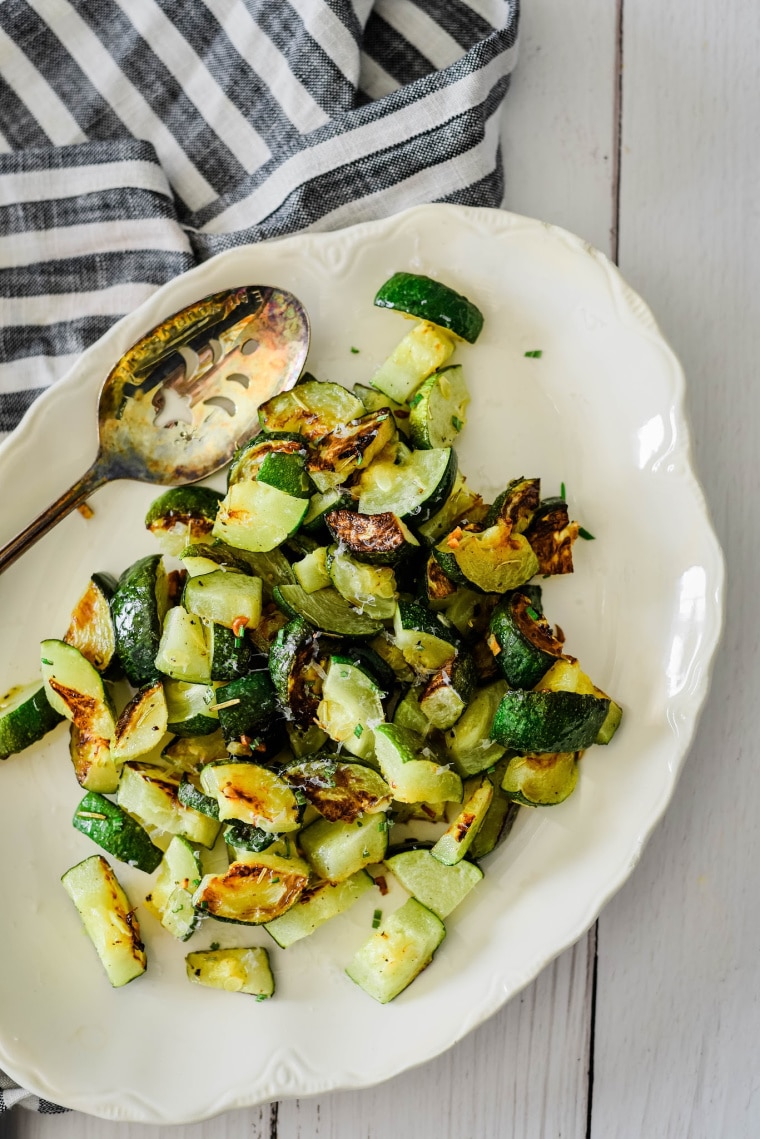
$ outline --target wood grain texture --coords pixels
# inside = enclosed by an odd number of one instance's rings
[[[4,1139],[222,1139],[407,1139],[578,1139],[586,1139],[588,1105],[587,1096],[592,1017],[592,984],[595,938],[593,930],[491,1020],[439,1059],[374,1089],[233,1112],[197,1125],[166,1128],[107,1123],[74,1113],[46,1118],[18,1109],[5,1124]],[[531,0],[523,5],[521,59],[505,107],[502,137],[507,177],[506,204],[515,211],[540,217],[573,230],[609,254],[614,218],[613,172],[615,151],[616,7],[605,0]]]
[[[760,8],[750,0],[722,6],[638,0],[625,7],[620,262],[623,272],[649,301],[685,367],[697,465],[728,562],[727,624],[707,708],[672,804],[632,879],[605,911],[600,922],[592,1139],[681,1139],[753,1139],[760,1134],[760,1080],[757,1039],[760,1028],[760,927],[757,868],[760,863],[760,782],[758,778],[758,574],[760,539],[756,501],[760,412],[757,366],[760,319],[760,241],[757,60],[760,49]]]

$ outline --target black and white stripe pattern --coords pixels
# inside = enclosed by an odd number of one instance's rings
[[[519,0],[0,0],[0,435],[12,429],[39,393],[63,374],[84,349],[164,282],[226,247],[311,229],[333,229],[432,200],[500,206],[504,188],[498,128],[500,107],[515,60]],[[0,1110],[22,1096],[0,1078]]]

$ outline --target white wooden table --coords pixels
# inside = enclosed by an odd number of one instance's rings
[[[719,5],[707,0],[524,0],[522,58],[505,110],[504,140],[510,208],[562,224],[616,258],[626,276],[649,302],[686,367],[697,464],[729,566],[728,620],[708,706],[673,802],[632,877],[592,930],[495,1017],[445,1056],[373,1090],[265,1106],[177,1129],[111,1124],[79,1115],[42,1117],[18,1110],[0,1129],[7,1139],[244,1139],[584,1139],[753,1139],[760,1135],[760,781],[757,715],[760,537],[755,492],[760,418],[760,180],[759,113],[760,5],[754,0]]]

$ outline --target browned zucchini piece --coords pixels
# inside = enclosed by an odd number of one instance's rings
[[[393,513],[364,514],[344,509],[330,511],[324,518],[330,533],[335,541],[346,548],[349,554],[357,560],[371,564],[395,566],[408,555],[419,550],[419,542],[403,522]]]
[[[290,766],[282,775],[291,786],[300,790],[309,802],[328,820],[352,822],[365,813],[371,814],[385,810],[390,806],[391,796],[389,786],[376,771],[361,764],[342,762],[334,758],[318,758]]]
[[[578,535],[579,526],[577,522],[570,522],[567,505],[562,498],[548,498],[542,502],[525,534],[538,560],[538,573],[555,575],[573,573],[572,546]]]

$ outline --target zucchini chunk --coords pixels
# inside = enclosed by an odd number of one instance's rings
[[[309,473],[318,491],[324,493],[345,483],[358,469],[368,467],[376,457],[396,436],[395,420],[388,409],[381,409],[361,416],[348,424],[339,426],[321,440],[309,462]]]
[[[250,635],[251,640],[258,651],[264,655],[268,655],[279,631],[288,623],[288,617],[278,606],[275,601],[265,603],[262,609],[262,616],[260,622]]]
[[[573,573],[572,546],[578,535],[579,529],[578,523],[569,521],[567,504],[560,498],[549,498],[541,502],[525,534],[538,560],[538,573],[555,575]]]
[[[420,697],[419,708],[434,727],[444,730],[452,727],[461,716],[473,694],[477,677],[472,657],[465,651],[460,651],[429,679]]]
[[[258,472],[257,479],[259,483],[270,485],[297,499],[309,499],[315,493],[316,487],[306,470],[306,459],[304,454],[286,454],[278,452],[272,452],[265,457]]]
[[[299,585],[277,586],[274,591],[275,601],[290,618],[301,617],[312,626],[325,632],[343,636],[358,637],[373,636],[381,630],[382,626],[381,622],[365,614],[358,613],[335,589],[322,589],[308,595]]]
[[[448,535],[458,521],[482,502],[481,497],[468,489],[464,476],[457,471],[450,494],[437,512],[425,522],[417,526],[417,533],[427,545],[432,546]]]
[[[297,530],[308,509],[308,499],[293,496],[280,489],[259,481],[247,481],[231,485],[226,496],[220,504],[213,530],[213,536],[236,548],[253,552],[271,552]]]
[[[567,799],[576,787],[579,771],[578,761],[581,753],[576,751],[551,754],[531,754],[514,756],[509,761],[501,785],[506,796],[518,803],[530,806],[549,806],[557,804]]]
[[[221,570],[245,574],[249,572],[249,566],[242,558],[238,551],[234,551],[224,543],[220,542],[212,545],[206,544],[192,544],[185,547],[179,556],[190,578]]]
[[[211,685],[188,683],[167,678],[163,684],[167,711],[167,730],[176,736],[183,737],[192,737],[209,735],[217,731],[219,727],[218,717],[215,711],[210,709],[215,700],[215,692]]]
[[[414,732],[423,737],[431,730],[432,725],[420,708],[419,697],[421,690],[410,687],[398,703],[393,714],[392,723],[397,726]]]
[[[275,989],[274,981],[266,949],[260,947],[238,948],[197,951],[186,956],[186,969],[189,980],[198,984],[229,992],[238,992],[254,996],[259,1001],[273,997]]]
[[[487,632],[490,617],[495,607],[501,599],[501,594],[487,594],[462,586],[457,586],[454,593],[439,607],[448,622],[453,625],[461,636],[471,641]]]
[[[419,551],[419,542],[404,523],[395,514],[388,512],[366,514],[344,509],[336,509],[326,513],[325,520],[328,529],[335,542],[346,550],[357,561],[369,564],[395,567],[410,555]]]
[[[219,820],[219,805],[216,798],[201,791],[187,773],[183,773],[178,790],[178,799],[183,806],[191,808],[214,819]],[[226,751],[223,762],[228,762],[228,757]]]
[[[62,884],[77,908],[86,931],[96,950],[112,986],[121,987],[144,973],[147,965],[144,945],[140,938],[140,928],[133,908],[107,861],[101,855],[93,855],[70,869],[61,877]]]
[[[306,887],[297,902],[283,915],[266,924],[265,928],[281,948],[286,948],[312,933],[330,919],[345,911],[375,884],[367,871],[361,870],[340,882],[323,881]]]
[[[193,897],[194,907],[217,920],[248,924],[262,924],[272,921],[296,903],[309,879],[309,866],[299,858],[286,859],[266,852],[250,853],[232,863],[224,874],[204,876]]]
[[[490,632],[496,644],[494,650],[499,667],[508,685],[517,688],[533,688],[561,654],[564,646],[554,635],[548,622],[532,605],[529,597],[517,591],[501,602],[494,611],[490,623]]]
[[[256,827],[268,833],[278,834],[298,830],[300,826],[298,803],[294,794],[287,782],[270,770],[252,762],[222,762],[209,764],[202,769],[200,778],[202,790],[218,802],[220,820],[236,820]]]
[[[508,837],[519,811],[519,804],[507,797],[500,786],[510,758],[504,757],[485,773],[494,788],[493,797],[480,827],[469,850],[469,859],[476,863],[489,854]]]
[[[166,612],[163,629],[155,656],[155,670],[175,680],[188,683],[209,684],[211,671],[211,656],[203,623],[199,617],[189,613],[182,605],[177,605]]]
[[[257,655],[252,641],[244,635],[244,629],[240,626],[240,635],[236,636],[231,628],[213,622],[205,625],[204,632],[210,658],[210,675],[212,681],[232,681],[253,671]]]
[[[383,660],[396,679],[402,683],[411,683],[415,678],[415,673],[407,662],[401,651],[388,632],[384,631],[368,642],[368,647]],[[385,687],[385,681],[379,677],[381,687]]]
[[[441,282],[423,275],[399,271],[383,284],[376,295],[374,303],[379,307],[395,310],[431,323],[448,331],[458,338],[473,344],[478,337],[484,324],[483,315],[477,307],[464,296]]]
[[[80,731],[74,723],[70,723],[69,752],[77,782],[87,790],[108,794],[116,792],[120,778],[120,770],[112,757],[109,741],[100,737],[91,735],[86,731]]]
[[[525,536],[512,532],[509,526],[499,523],[480,532],[455,528],[445,540],[434,548],[435,555],[445,573],[454,582],[485,593],[501,593],[520,587],[539,571],[538,559]]]
[[[445,610],[452,599],[457,593],[459,587],[447,577],[434,555],[430,555],[426,564],[425,577],[425,592],[428,605],[435,610]]]
[[[347,975],[361,988],[381,1004],[389,1002],[401,993],[431,961],[435,951],[444,939],[446,931],[443,923],[433,912],[411,897],[385,920],[381,926],[357,952],[346,970]]]
[[[505,490],[499,494],[485,516],[484,523],[486,528],[501,522],[510,525],[515,533],[523,533],[529,525],[540,505],[540,478],[526,478],[522,476],[510,482]]]
[[[446,734],[445,743],[447,756],[453,761],[455,769],[463,777],[472,776],[489,768],[501,758],[506,750],[504,746],[491,740],[489,736],[496,711],[507,689],[507,684],[501,679],[476,691],[462,715]]]
[[[359,482],[359,512],[363,514],[376,514],[391,513],[418,526],[432,517],[443,505],[451,493],[457,470],[456,455],[452,448],[411,451],[400,463],[394,457],[380,457],[363,473]]]
[[[111,610],[111,601],[116,589],[116,581],[110,575],[97,573],[91,576],[87,587],[72,611],[69,626],[63,638],[65,642],[74,646],[100,673],[106,673],[114,660],[116,651],[116,638]]]
[[[334,656],[330,658],[322,691],[322,698],[318,706],[318,723],[331,739],[343,745],[347,751],[361,759],[371,761],[374,756],[374,730],[383,720],[382,691],[368,674],[346,657]]]
[[[157,680],[158,671],[155,660],[159,647],[164,619],[168,605],[168,586],[166,572],[160,555],[153,555],[138,560],[122,574],[111,602],[118,658],[132,687],[138,688]]]
[[[337,591],[349,604],[376,620],[390,620],[395,613],[397,592],[395,574],[390,566],[370,565],[356,560],[339,546],[332,546],[328,552],[327,563],[331,581]]]
[[[345,642],[341,650],[341,655],[361,669],[372,679],[381,690],[382,696],[388,696],[393,692],[397,682],[395,673],[389,663],[371,646],[362,642]]]
[[[263,465],[269,456],[295,456],[304,461],[308,453],[309,444],[305,436],[288,432],[266,433],[262,432],[250,440],[234,454],[228,473],[228,488],[232,483],[256,480],[259,476]],[[302,460],[299,470],[303,471],[304,464]],[[262,481],[270,481],[266,478]]]
[[[371,378],[371,385],[398,403],[404,403],[428,376],[444,365],[454,351],[454,341],[447,332],[424,320],[413,327],[396,346],[393,351]]]
[[[371,412],[386,409],[390,410],[396,423],[397,430],[404,432],[408,431],[409,409],[405,404],[400,404],[375,388],[356,383],[353,389],[353,394],[360,399],[366,411]]]
[[[443,920],[456,908],[483,877],[483,872],[471,862],[461,861],[453,865],[444,864],[424,849],[402,851],[386,859],[385,864],[405,889],[424,906]]]
[[[293,564],[293,569],[297,582],[306,593],[312,593],[331,586],[331,579],[327,569],[327,547],[321,546],[307,554],[299,561]]]
[[[235,554],[244,561],[248,568],[248,572],[262,580],[263,598],[268,601],[272,600],[274,585],[292,584],[296,579],[290,564],[281,549],[276,548],[268,551],[255,551],[239,549],[235,550]]]
[[[259,407],[259,422],[267,432],[294,432],[302,435],[311,442],[316,442],[336,428],[364,415],[364,405],[342,386],[335,383],[309,380],[298,384],[292,389],[271,398]]]
[[[286,731],[290,748],[296,760],[317,754],[327,743],[329,737],[315,724],[305,727],[300,727],[292,722],[286,722]]]
[[[312,725],[317,715],[327,657],[320,652],[318,638],[312,627],[300,617],[296,617],[280,630],[272,646],[269,657],[269,671],[277,695],[284,706],[289,709],[296,724],[306,729]]]
[[[217,721],[215,731],[206,735],[197,735],[190,737],[179,736],[163,749],[162,758],[170,772],[178,775],[186,773],[193,774],[198,773],[201,767],[205,764],[228,756],[224,740]]]
[[[116,858],[150,874],[157,868],[162,858],[162,851],[152,843],[146,831],[120,807],[98,793],[88,792],[79,803],[72,820],[73,826]]]
[[[158,875],[150,893],[145,900],[149,909],[169,933],[179,940],[186,941],[200,925],[200,916],[193,905],[192,897],[201,880],[200,859],[187,840],[175,835],[171,840],[162,859]]]
[[[213,846],[220,829],[219,822],[182,804],[179,799],[179,777],[157,766],[136,761],[125,764],[118,789],[117,801],[119,806],[150,831],[162,831],[172,835],[178,835],[209,848]]]
[[[436,614],[431,612],[418,603],[400,600],[394,616],[394,638],[406,661],[418,674],[425,676],[439,669],[454,656],[459,645],[459,637],[455,630]]]
[[[46,697],[54,710],[70,721],[76,729],[76,735],[72,734],[72,743],[82,754],[81,761],[73,755],[78,781],[89,790],[107,792],[115,791],[118,780],[117,769],[111,753],[115,732],[115,720],[112,705],[101,676],[76,648],[61,641],[50,639],[41,643],[42,674]]]
[[[254,628],[260,620],[262,607],[262,583],[259,578],[219,570],[190,578],[185,586],[182,603],[186,610],[207,622],[212,622],[233,630],[239,634],[243,628]]]
[[[277,714],[277,704],[275,692],[268,671],[262,670],[231,682],[216,691],[218,715],[223,735],[227,742],[241,740],[244,736],[251,739],[265,733],[274,726]]]
[[[488,777],[478,780],[473,790],[469,793],[460,813],[439,838],[431,850],[431,856],[446,865],[453,866],[460,862],[468,852],[485,818],[494,794],[494,788]]]
[[[32,744],[39,741],[63,719],[63,715],[52,707],[46,695],[45,686],[38,680],[29,685],[15,686],[0,699],[0,761],[22,751]]]
[[[233,861],[243,857],[247,853],[259,853],[274,846],[278,837],[259,828],[239,821],[234,820],[227,823],[223,829],[223,839],[232,854]],[[214,804],[218,810],[218,805],[214,799]]]
[[[609,710],[610,701],[593,695],[564,691],[539,691],[509,690],[503,697],[496,711],[490,737],[508,748],[529,753],[551,753],[583,750],[593,744]]]
[[[396,800],[403,803],[436,803],[462,801],[462,779],[436,756],[420,735],[394,725],[382,724],[375,731],[375,749],[380,768]],[[424,757],[433,754],[432,760]]]
[[[416,448],[425,449],[451,447],[466,421],[466,410],[470,400],[469,392],[463,378],[461,365],[441,369],[428,378],[409,399],[410,414],[409,426],[412,443]]]
[[[540,690],[569,691],[590,694],[609,701],[609,711],[601,726],[594,742],[598,744],[608,744],[621,724],[623,712],[621,707],[604,692],[596,686],[580,668],[578,661],[571,657],[560,657],[552,666],[537,686]]]
[[[315,759],[289,766],[282,775],[289,785],[298,789],[327,820],[353,822],[361,815],[384,812],[391,804],[390,789],[380,775],[372,769],[359,764],[341,762],[335,757]]]
[[[187,485],[167,490],[151,504],[145,518],[145,526],[159,542],[162,552],[169,555],[178,556],[187,545],[204,542],[211,533],[218,507],[223,496],[217,491],[205,486]]]
[[[303,852],[317,878],[334,882],[342,881],[351,877],[368,865],[381,862],[386,855],[388,839],[386,820],[369,817],[352,823],[340,821],[331,822],[324,818],[312,823],[302,831],[299,840]]]
[[[168,720],[167,709],[162,683],[159,681],[142,689],[129,701],[116,721],[114,739],[111,750],[114,760],[118,763],[137,758],[153,750],[166,733]]]

